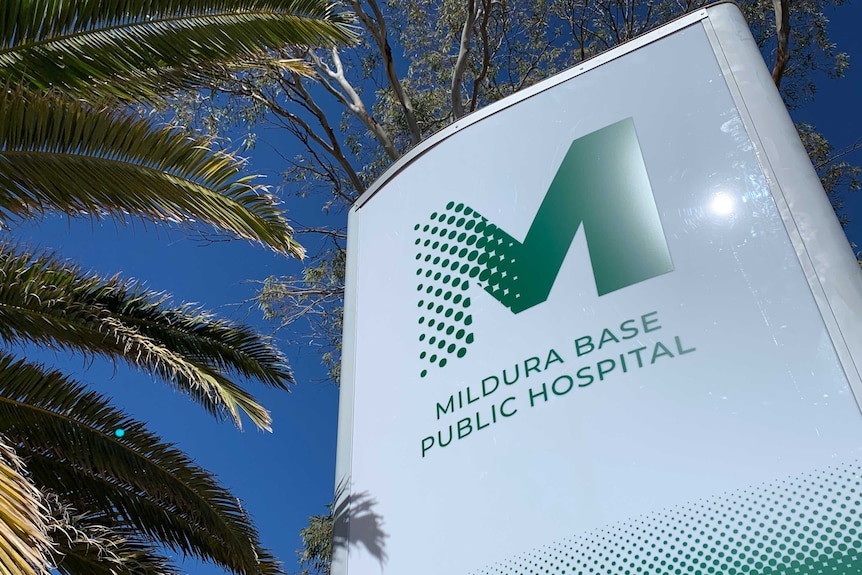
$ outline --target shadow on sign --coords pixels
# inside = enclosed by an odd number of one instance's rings
[[[368,492],[348,493],[348,486],[349,480],[345,479],[340,482],[336,490],[335,503],[333,511],[333,551],[345,548],[349,545],[363,548],[370,554],[383,566],[387,559],[385,544],[388,534],[382,530],[383,517],[374,511],[377,502]]]

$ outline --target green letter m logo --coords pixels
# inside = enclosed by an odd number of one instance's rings
[[[469,207],[451,201],[441,213],[433,213],[428,223],[414,227],[420,235],[415,244],[422,250],[416,255],[422,267],[418,268],[422,333],[419,339],[429,347],[420,354],[421,358],[443,368],[452,356],[463,357],[472,341],[469,289],[471,280],[516,314],[546,301],[577,231],[582,227],[586,238],[597,290],[600,296],[671,271],[673,267],[632,120],[628,118],[577,139],[571,145],[522,243]]]

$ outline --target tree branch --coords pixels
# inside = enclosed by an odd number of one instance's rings
[[[475,19],[477,15],[477,9],[475,0],[468,0],[467,13],[462,30],[457,59],[453,70],[451,84],[452,115],[454,120],[456,120],[465,114],[461,93],[461,85],[467,64]]]
[[[374,13],[373,19],[362,7],[360,0],[351,0],[350,3],[360,20],[370,32],[377,45],[383,60],[387,79],[404,114],[411,140],[411,145],[416,145],[422,140],[422,136],[411,100],[404,90],[396,71],[391,46],[388,41],[388,36],[385,19],[376,0],[366,0]]]
[[[790,57],[789,49],[790,17],[790,0],[773,0],[776,21],[777,41],[777,51],[775,64],[773,68],[772,75],[773,80],[777,88],[780,86],[783,75]]]
[[[328,141],[315,131],[304,119],[280,106],[275,100],[268,98],[257,90],[248,90],[247,96],[262,103],[275,114],[285,119],[289,124],[294,134],[303,142],[310,153],[314,153],[304,137],[299,134],[298,129],[301,129],[302,133],[320,146],[332,157],[336,159],[345,171],[358,193],[361,193],[364,189],[355,171],[341,151],[340,147],[331,130],[327,132],[329,136]],[[332,190],[339,194],[346,202],[351,202],[353,198],[347,196],[336,187]],[[329,124],[323,126],[325,131]]]
[[[482,0],[484,6],[480,28],[480,32],[483,50],[482,67],[479,74],[474,78],[470,106],[470,112],[475,111],[478,101],[478,94],[481,84],[486,77],[490,66],[491,57],[490,52],[488,30],[488,25],[490,14],[490,7],[491,0]]]
[[[862,148],[862,138],[856,140],[853,144],[833,154],[821,162],[818,163],[814,166],[816,170],[820,170],[835,162],[839,159],[852,153]]]
[[[400,156],[391,138],[384,128],[369,114],[361,98],[344,74],[344,69],[337,48],[332,48],[331,53],[335,70],[326,65],[313,51],[309,54],[316,67],[332,80],[336,82],[343,92],[336,91],[330,87],[330,91],[338,97],[348,108],[378,140],[391,160],[397,160]]]
[[[319,125],[323,128],[331,145],[331,154],[347,173],[348,177],[356,192],[357,196],[365,191],[365,187],[352,165],[348,160],[342,149],[334,130],[331,126],[325,113],[317,104],[312,96],[305,88],[302,82],[302,78],[296,73],[292,73],[292,78],[291,87],[301,98],[307,105],[307,107],[317,120]]]

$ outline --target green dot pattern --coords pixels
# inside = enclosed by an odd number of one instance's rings
[[[418,267],[416,271],[420,335],[419,340],[436,353],[421,352],[420,358],[429,363],[429,367],[443,367],[454,358],[464,358],[474,337],[469,328],[472,324],[470,288],[476,284],[510,309],[519,297],[516,266],[520,244],[473,209],[460,203],[449,202],[444,211],[432,213],[428,221],[415,226]],[[428,373],[428,368],[423,368],[420,374],[424,378]]]
[[[862,487],[862,466],[855,462],[706,499],[615,524],[542,547],[473,573],[477,575],[844,575],[862,574]]]

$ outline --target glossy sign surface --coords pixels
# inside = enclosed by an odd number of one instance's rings
[[[495,574],[814,572],[859,567],[862,416],[805,270],[760,152],[710,37],[706,16],[509,105],[459,127],[401,167],[352,212],[340,476],[356,505],[350,519],[348,553],[338,558],[336,573]]]

